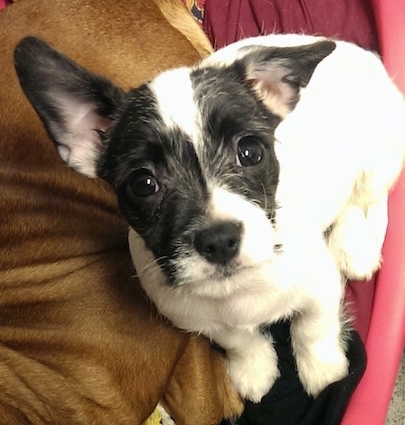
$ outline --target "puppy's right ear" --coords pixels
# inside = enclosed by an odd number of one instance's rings
[[[94,178],[97,174],[97,164],[103,148],[104,135],[111,127],[113,120],[117,115],[126,95],[121,89],[105,78],[92,74],[53,48],[48,44],[34,37],[26,37],[17,45],[14,55],[15,66],[21,86],[26,96],[38,114],[62,158],[67,164],[84,174]]]
[[[301,89],[307,86],[318,64],[336,48],[336,42],[326,39],[311,44],[298,46],[282,47],[259,45],[253,45],[244,47],[240,50],[244,55],[240,60],[245,69],[245,80],[269,109],[283,118],[294,109],[299,100]]]

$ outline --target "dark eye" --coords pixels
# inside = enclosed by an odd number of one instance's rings
[[[159,190],[159,186],[157,181],[151,173],[145,170],[137,172],[134,176],[132,176],[128,184],[128,188],[130,195],[138,197],[143,198],[150,196],[157,192]]]
[[[244,167],[248,167],[253,166],[257,164],[262,160],[263,154],[263,150],[262,145],[258,142],[256,138],[252,136],[245,136],[240,139],[237,144],[237,165]]]

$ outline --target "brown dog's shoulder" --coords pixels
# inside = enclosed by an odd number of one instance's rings
[[[218,349],[212,348],[208,340],[188,334],[184,351],[176,364],[172,379],[169,382],[165,393],[161,402],[176,419],[178,424],[189,424],[191,417],[193,425],[217,425],[222,418],[231,419],[238,417],[244,409],[244,404],[232,384],[226,369],[223,352]],[[206,388],[205,401],[201,399],[201,388]],[[185,400],[187,396],[187,410],[180,400]],[[193,397],[188,396],[185,389],[195,396]],[[201,409],[202,404],[206,407]]]

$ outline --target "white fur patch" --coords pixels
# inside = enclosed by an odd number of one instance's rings
[[[178,69],[170,70],[163,73],[158,76],[150,83],[150,87],[153,91],[156,97],[158,104],[158,109],[161,116],[168,128],[178,127],[190,136],[191,140],[194,144],[201,143],[200,128],[201,128],[199,112],[193,99],[194,94],[190,77],[190,70],[186,68],[180,68]]]

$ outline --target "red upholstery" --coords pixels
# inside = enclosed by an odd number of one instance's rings
[[[354,42],[361,46],[376,49],[377,45],[376,32],[372,15],[372,8],[369,0],[296,0],[292,1],[280,0],[265,1],[261,0],[233,0],[229,1],[217,0],[205,0],[205,12],[203,24],[204,29],[216,48],[221,47],[242,38],[270,33],[292,33],[321,34],[325,36],[335,37]]]

